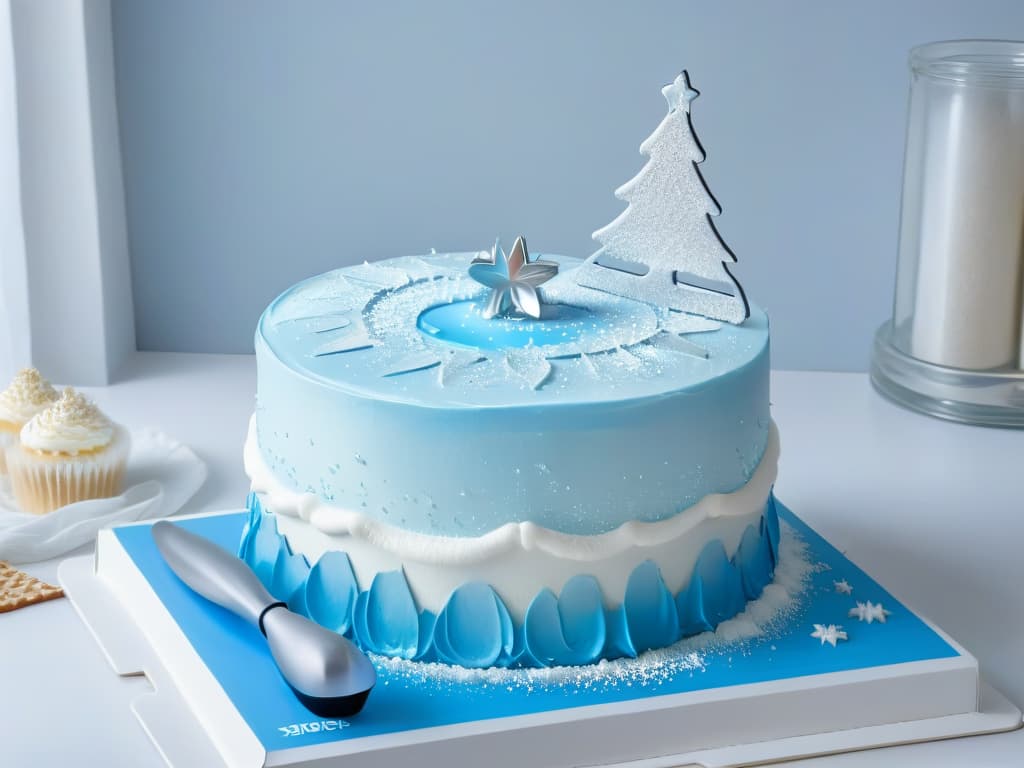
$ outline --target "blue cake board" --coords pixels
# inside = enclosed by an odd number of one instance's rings
[[[66,561],[59,576],[70,598],[119,674],[146,673],[156,691],[133,704],[137,715],[170,765],[392,765],[401,760],[543,765],[677,765],[684,761],[713,765],[741,764],[896,743],[1011,729],[1020,725],[1022,713],[991,689],[982,689],[975,660],[946,635],[922,620],[780,503],[779,518],[805,542],[813,568],[798,606],[770,634],[701,650],[701,665],[647,682],[633,681],[584,686],[574,683],[501,686],[414,675],[379,665],[379,681],[362,713],[346,720],[323,720],[303,708],[279,675],[259,630],[194,594],[176,578],[157,553],[148,522],[123,526],[99,534],[96,557]],[[247,514],[233,512],[178,519],[178,523],[234,552]],[[855,598],[883,604],[891,612],[886,623],[863,623],[847,616]],[[849,638],[834,648],[809,637],[814,623],[842,625]],[[833,583],[844,579],[853,587],[853,596],[836,592]]]

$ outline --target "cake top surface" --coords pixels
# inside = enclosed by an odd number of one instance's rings
[[[264,343],[290,370],[351,394],[426,407],[492,408],[639,399],[705,385],[754,361],[768,345],[768,321],[762,310],[752,306],[745,322],[734,325],[676,311],[577,284],[580,260],[544,254],[537,260],[557,263],[560,271],[537,289],[543,299],[539,317],[486,317],[490,290],[469,276],[470,263],[486,254],[471,252],[393,258],[327,272],[294,285],[267,308],[257,329],[257,345]]]

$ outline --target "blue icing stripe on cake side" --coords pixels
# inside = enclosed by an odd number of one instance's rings
[[[768,497],[762,516],[745,530],[739,547],[731,560],[717,539],[705,544],[687,586],[675,595],[668,590],[655,563],[647,560],[634,568],[617,608],[607,610],[601,590],[595,578],[583,573],[567,581],[558,595],[547,589],[541,590],[530,604],[522,624],[516,626],[499,594],[487,584],[472,581],[455,589],[437,615],[418,609],[402,571],[379,572],[368,586],[357,583],[347,556],[338,550],[325,553],[311,568],[301,555],[293,555],[285,538],[278,532],[274,516],[263,512],[258,497],[249,495],[249,516],[238,551],[275,597],[324,626],[353,638],[365,651],[406,659],[433,661],[473,668],[572,666],[637,655],[646,650],[670,645],[680,638],[710,630],[744,610],[747,601],[758,598],[772,578],[778,558],[779,525],[773,494]]]

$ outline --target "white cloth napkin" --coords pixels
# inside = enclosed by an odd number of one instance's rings
[[[6,476],[0,484],[0,559],[16,564],[53,558],[93,540],[100,529],[116,524],[169,516],[179,510],[201,487],[207,476],[206,464],[188,447],[153,428],[131,431],[131,450],[126,469],[125,492],[118,497],[84,501],[64,506],[48,514],[36,515],[20,512],[12,499]]]

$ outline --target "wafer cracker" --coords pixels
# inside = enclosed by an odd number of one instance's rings
[[[0,613],[10,611],[33,604],[61,597],[64,593],[62,589],[39,580],[15,568],[6,562],[0,561]]]

